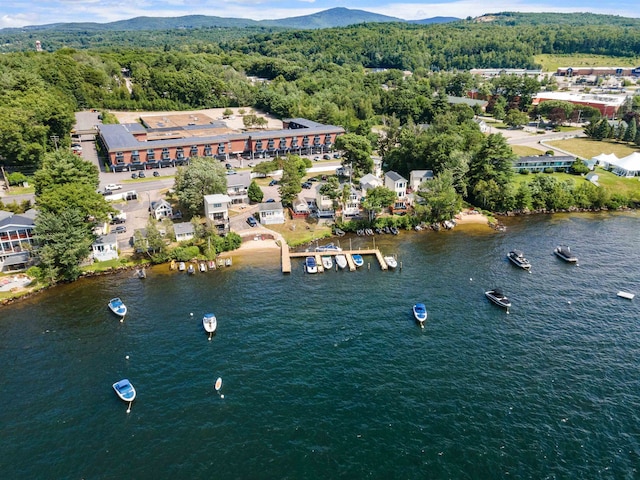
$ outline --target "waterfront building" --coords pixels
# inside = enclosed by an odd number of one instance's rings
[[[278,201],[273,202],[266,202],[260,203],[258,207],[259,213],[259,220],[262,225],[281,224],[285,223],[284,209],[282,203]]]
[[[225,194],[204,195],[204,208],[205,216],[217,229],[219,233],[224,234],[230,230],[228,207],[231,203],[231,198]]]
[[[520,157],[513,162],[513,168],[516,173],[519,173],[523,171],[534,172],[543,172],[548,169],[551,169],[555,172],[559,171],[564,172],[569,170],[577,158],[569,156],[538,155],[540,156],[526,156]]]
[[[0,211],[0,272],[19,270],[23,270],[27,268],[31,260],[31,251],[35,245],[35,224],[34,222],[36,211],[32,209],[22,214],[13,214],[12,212]]]

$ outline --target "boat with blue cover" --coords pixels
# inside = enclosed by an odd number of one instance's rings
[[[421,303],[417,303],[413,305],[412,309],[414,317],[419,324],[421,328],[424,328],[424,323],[427,319],[427,312],[425,304]]]
[[[307,273],[314,274],[318,271],[316,262],[315,257],[311,256],[307,256],[305,260],[305,269]]]
[[[363,266],[364,262],[362,255],[358,254],[353,254],[352,257],[354,264],[356,267],[360,267]]]
[[[120,298],[117,297],[110,300],[108,304],[109,309],[115,314],[123,318],[127,312],[127,308]]]

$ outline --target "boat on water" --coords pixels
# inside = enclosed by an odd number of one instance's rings
[[[399,233],[399,232],[398,228],[394,227],[390,227],[390,232],[394,235],[398,235]]]
[[[315,258],[315,257],[311,256],[307,256],[305,260],[305,268],[306,272],[310,274],[314,274],[318,272],[317,265]]]
[[[146,277],[146,272],[144,268],[140,268],[142,269],[138,269],[136,272],[137,277],[141,279],[145,279]]]
[[[187,269],[187,273],[190,274],[194,274],[195,272],[195,268],[193,264],[189,264]]]
[[[452,229],[455,227],[455,223],[453,221],[449,220],[445,220],[443,223],[444,228],[448,230]]]
[[[426,306],[422,303],[417,303],[413,305],[412,309],[414,317],[419,324],[421,328],[424,328],[424,323],[427,319],[427,313]]]
[[[512,263],[520,268],[527,270],[531,270],[531,265],[527,258],[525,258],[523,252],[519,250],[512,250],[507,254],[508,258]]]
[[[199,268],[200,272],[206,272],[207,270],[207,266],[205,262],[200,262],[199,264]]]
[[[364,262],[362,255],[358,254],[353,254],[352,257],[354,263],[356,267],[360,267],[363,266]]]
[[[171,260],[170,267],[171,270],[175,270],[177,267],[176,262],[175,260]]]
[[[636,296],[632,293],[624,291],[618,291],[617,294],[617,296],[623,298],[631,300]]]
[[[511,302],[501,290],[497,289],[493,289],[485,292],[485,296],[492,302],[497,305],[508,310],[511,306]]]
[[[555,255],[557,256],[566,262],[571,263],[577,263],[578,258],[572,254],[569,246],[563,245],[558,245],[554,251]]]
[[[365,230],[365,234],[368,236],[373,236],[374,234],[374,233],[373,229],[369,228],[366,228]]]
[[[397,267],[397,261],[395,257],[391,256],[384,256],[383,259],[389,268],[393,268],[392,269]]]
[[[347,263],[346,256],[343,254],[339,254],[335,256],[335,260],[337,265],[340,269],[343,269],[347,267]]]
[[[334,234],[339,237],[345,236],[346,232],[338,228],[335,228],[334,230]]]
[[[321,246],[317,246],[315,249],[316,252],[333,252],[342,251],[342,248],[332,243],[331,243]]]
[[[178,270],[181,271],[185,271],[186,269],[186,267],[185,262],[179,262],[178,266]]]
[[[211,340],[212,335],[216,332],[217,326],[217,320],[215,314],[211,313],[206,313],[203,317],[202,322],[204,329],[209,335],[209,340]]]
[[[324,270],[328,270],[332,269],[333,265],[333,261],[331,256],[329,255],[323,255],[321,258],[322,263]]]
[[[111,299],[108,304],[109,309],[115,314],[123,318],[124,318],[127,312],[127,308],[120,298],[116,297]]]
[[[357,229],[356,232],[357,235],[360,236],[364,236],[365,234],[365,230],[363,229]]]
[[[135,389],[128,379],[123,379],[113,384],[113,388],[116,393],[120,399],[126,402],[132,402],[136,397],[136,391]]]

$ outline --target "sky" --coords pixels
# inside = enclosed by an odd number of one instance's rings
[[[196,14],[223,17],[246,18],[255,20],[274,19],[307,15],[335,7],[358,9],[408,20],[414,20],[442,16],[463,18],[507,11],[530,12],[586,12],[617,15],[627,17],[640,17],[640,11],[637,0],[623,0],[610,2],[601,0],[511,0],[400,0],[396,3],[387,0],[175,0],[0,0],[0,28],[57,23],[82,22],[106,23],[140,16],[173,17]]]

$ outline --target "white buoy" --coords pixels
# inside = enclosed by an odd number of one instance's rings
[[[571,301],[566,302],[570,305],[571,303]]]
[[[220,395],[221,399],[224,399],[224,394],[222,394]]]
[[[191,311],[190,316],[193,316],[193,312],[192,313]]]
[[[471,278],[468,280],[473,281],[473,279]]]
[[[130,355],[126,355],[125,358],[127,360],[129,360],[130,357],[128,356]]]

